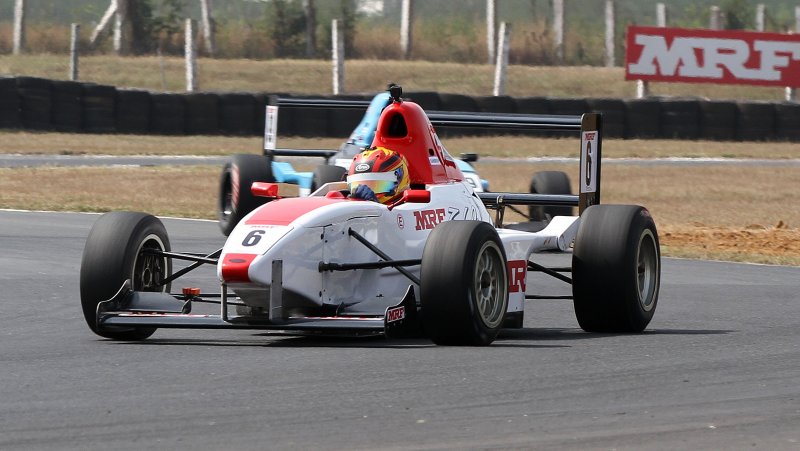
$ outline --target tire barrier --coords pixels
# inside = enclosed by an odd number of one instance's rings
[[[94,84],[51,80],[34,77],[0,77],[0,128],[71,132],[181,135],[185,134],[259,136],[264,132],[265,107],[270,97],[342,100],[371,100],[371,95],[323,96],[300,96],[283,93],[159,93]],[[608,138],[646,139],[651,138],[756,141],[800,141],[800,103],[789,102],[729,101],[664,98],[631,99],[477,96],[422,91],[408,93],[405,97],[415,101],[427,110],[532,114],[579,114],[596,111],[604,113],[604,132]],[[283,107],[278,122],[278,134],[287,136],[346,138],[360,120],[364,110],[320,107]],[[444,137],[487,134],[466,127],[448,128],[438,130]],[[525,135],[556,136],[557,132],[525,131]]]
[[[40,130],[53,130],[53,125],[51,119],[52,95],[52,84],[50,80],[32,77],[18,77],[16,81],[20,104],[20,117],[22,125],[25,129]]]
[[[20,118],[20,101],[16,79],[4,77],[0,79],[0,99],[3,99],[0,103],[0,128],[7,129],[13,129],[20,128],[22,125]]]
[[[251,135],[255,127],[255,116],[256,100],[253,94],[247,93],[226,93],[224,94],[219,94],[219,127],[221,132],[226,135]]]
[[[736,104],[730,102],[718,101],[705,101],[699,102],[700,118],[700,134],[699,138],[708,140],[729,141],[734,139],[736,134],[737,108]]]
[[[654,138],[659,137],[660,109],[660,102],[652,99],[629,99],[624,101],[626,109],[626,119],[625,138]],[[637,118],[632,121],[631,118]]]
[[[148,134],[150,129],[151,105],[151,96],[149,92],[136,90],[118,90],[116,98],[116,129],[118,133],[137,134]]]
[[[219,96],[207,93],[184,94],[184,102],[186,110],[185,121],[185,133],[191,135],[216,135],[220,133],[219,119],[220,115],[219,108]],[[248,130],[248,135],[252,133],[252,130]]]
[[[796,142],[800,141],[800,103],[793,103],[788,102],[775,104],[775,138],[779,140],[793,141]]]
[[[169,135],[181,135],[185,134],[185,108],[183,96],[172,94],[151,94],[151,112],[150,131],[156,134]]]
[[[603,132],[605,137],[614,138],[625,138],[626,112],[626,108],[625,104],[621,99],[605,98],[591,98],[587,100],[588,112],[598,112],[603,114]]]
[[[670,139],[683,139],[694,140],[699,138],[699,108],[697,100],[693,100],[667,99],[660,102],[660,118],[659,137]]]
[[[52,93],[51,102],[51,119],[53,126],[56,131],[75,133],[82,131],[82,95],[83,87],[81,83],[69,81],[53,81],[51,84]]]
[[[740,141],[766,141],[775,139],[775,115],[776,111],[774,103],[760,102],[737,102],[738,109],[736,131],[736,139]]]
[[[111,86],[91,84],[84,84],[82,94],[82,114],[84,130],[93,133],[111,133],[116,132],[116,126],[115,109],[117,101],[117,91],[115,87]]]

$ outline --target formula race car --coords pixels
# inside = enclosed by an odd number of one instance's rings
[[[400,87],[391,88],[392,103],[382,111],[372,145],[392,148],[407,159],[411,186],[398,201],[388,205],[348,197],[347,182],[327,183],[306,197],[280,198],[275,183],[253,183],[252,194],[271,199],[240,220],[220,250],[207,254],[173,252],[162,221],[145,213],[113,212],[101,216],[93,226],[84,249],[80,278],[81,304],[90,330],[105,338],[140,341],[159,328],[219,328],[269,330],[291,334],[425,336],[441,345],[489,345],[502,327],[522,328],[524,300],[542,298],[528,290],[527,272],[538,271],[571,284],[574,308],[580,327],[589,332],[640,332],[650,323],[656,308],[660,282],[660,247],[655,224],[647,209],[641,206],[600,204],[601,115],[593,113],[576,116],[543,116],[449,113],[432,119],[415,103],[403,100]],[[455,161],[438,138],[434,126],[543,128],[580,132],[580,194],[478,193],[464,178]],[[542,231],[530,232],[504,227],[504,210],[510,205],[578,207],[579,217],[555,216]],[[171,295],[170,289],[179,277],[203,264],[215,264],[220,293],[201,293],[191,286]],[[538,252],[571,252],[572,267],[549,269],[535,260]],[[192,313],[194,306],[210,302],[219,304],[219,313]],[[173,273],[173,261],[191,262]]]
[[[236,154],[224,165],[221,176],[217,207],[219,227],[224,235],[228,236],[239,221],[246,215],[270,199],[253,195],[249,189],[253,182],[287,183],[297,185],[300,196],[306,196],[326,183],[342,181],[354,156],[372,144],[378,120],[382,111],[391,101],[390,94],[386,91],[376,94],[371,101],[291,98],[271,97],[266,113],[263,155],[247,154]],[[290,149],[277,147],[279,111],[283,109],[312,108],[343,109],[361,109],[366,107],[366,112],[347,140],[336,150],[314,149]],[[571,194],[570,180],[565,173],[557,171],[544,171],[533,174],[529,192],[551,194]],[[463,153],[459,159],[454,160],[465,179],[478,192],[489,191],[488,181],[480,178],[471,163],[478,160],[476,153]],[[323,157],[326,163],[317,166],[312,172],[298,172],[288,161],[277,161],[274,157]],[[530,208],[529,219],[542,223],[555,215],[571,215],[571,207],[557,207],[535,206]]]

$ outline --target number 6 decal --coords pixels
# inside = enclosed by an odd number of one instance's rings
[[[263,230],[253,230],[247,235],[242,243],[242,245],[247,247],[254,246],[259,243],[263,234],[267,233]]]
[[[599,133],[596,131],[586,131],[582,133],[581,148],[581,165],[580,174],[581,178],[580,189],[580,193],[592,193],[596,192],[597,188],[596,180],[597,176],[597,170],[595,158],[599,141]]]

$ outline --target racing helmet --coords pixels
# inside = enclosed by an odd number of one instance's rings
[[[407,162],[404,156],[395,151],[381,147],[367,149],[354,157],[348,172],[347,181],[352,194],[359,185],[365,185],[373,191],[380,203],[387,204],[394,202],[402,196],[402,192],[409,188],[410,183]]]

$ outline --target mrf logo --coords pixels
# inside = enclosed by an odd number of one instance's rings
[[[445,209],[441,208],[436,209],[417,211],[413,212],[416,220],[416,230],[426,230],[433,229],[438,224],[445,220],[446,214]]]
[[[738,31],[694,30],[677,28],[629,27],[626,57],[626,80],[636,79],[675,82],[701,82],[799,87],[800,83],[800,35]]]
[[[524,260],[507,261],[507,268],[509,276],[509,284],[508,289],[509,293],[523,292],[524,293],[526,289],[526,278],[527,262]]]
[[[401,306],[387,310],[386,317],[386,323],[393,322],[403,320],[405,317],[405,308]]]

